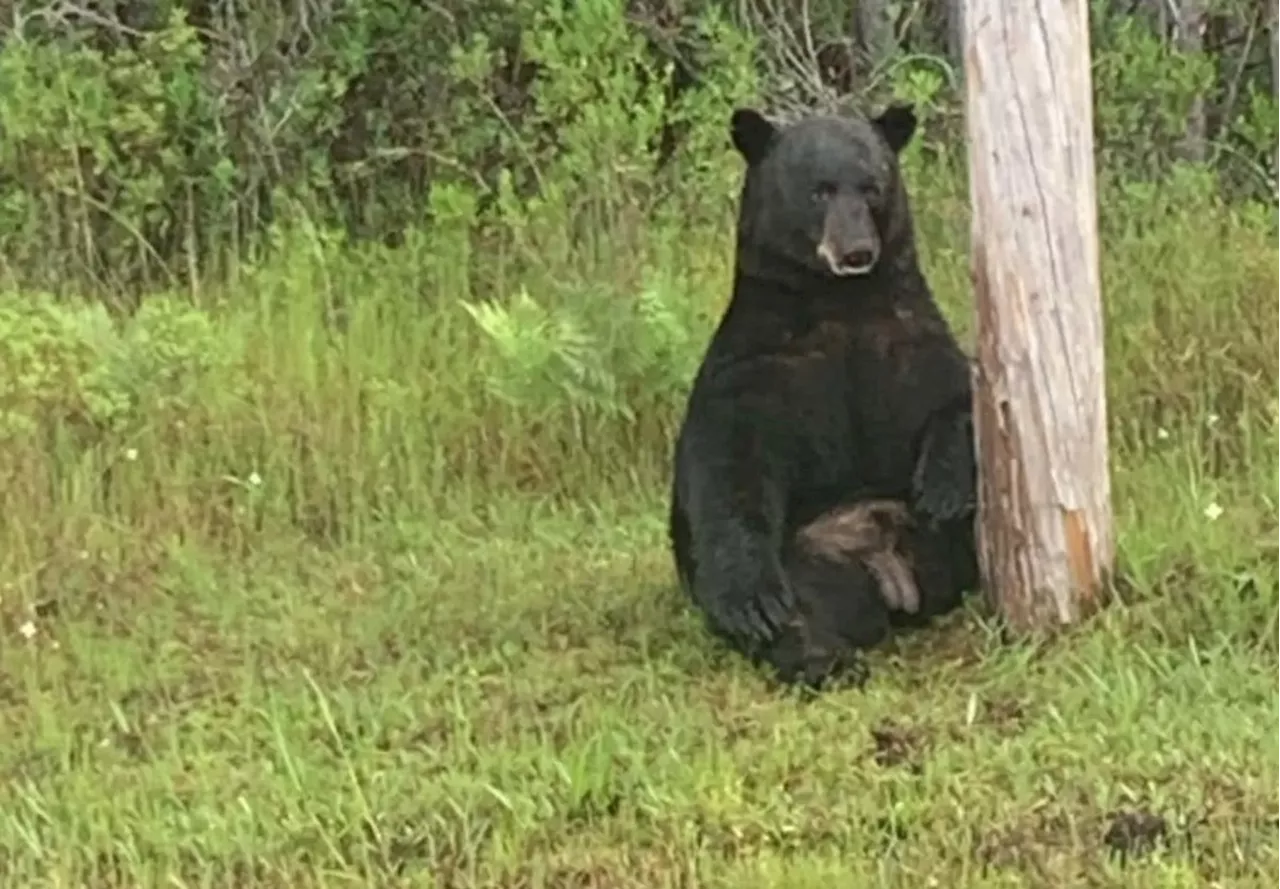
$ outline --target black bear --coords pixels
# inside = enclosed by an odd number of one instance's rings
[[[867,675],[857,653],[883,640],[894,626],[918,625],[957,606],[977,581],[974,529],[976,486],[969,363],[940,312],[918,263],[910,208],[897,157],[915,133],[917,120],[910,105],[892,105],[875,119],[818,115],[778,126],[753,109],[737,109],[731,117],[731,142],[747,164],[740,200],[733,295],[694,381],[676,446],[669,535],[681,584],[704,613],[712,629],[754,660],[772,664],[782,681],[819,687],[839,674]]]

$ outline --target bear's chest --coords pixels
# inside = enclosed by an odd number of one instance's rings
[[[898,309],[859,324],[819,325],[805,337],[794,337],[785,350],[791,412],[795,430],[805,437],[798,481],[805,498],[838,500],[853,496],[903,496],[909,487],[920,433],[931,415],[969,391],[968,362],[939,318],[915,315],[910,309]]]

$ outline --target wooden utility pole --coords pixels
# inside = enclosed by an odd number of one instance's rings
[[[983,586],[1013,630],[1025,632],[1074,623],[1093,611],[1113,570],[1114,551],[1108,458],[1087,0],[965,0],[964,18],[967,122],[972,203],[972,272],[976,295],[978,334],[975,424],[980,469],[978,535]]]

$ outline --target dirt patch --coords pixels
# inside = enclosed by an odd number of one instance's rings
[[[987,698],[971,698],[968,710],[962,720],[951,723],[945,730],[944,734],[954,744],[965,744],[972,740],[975,729],[991,729],[1004,736],[1020,732],[1027,722],[1029,705],[1024,699],[1010,695],[997,695]]]
[[[873,762],[884,768],[903,767],[917,774],[921,769],[920,759],[924,751],[924,737],[919,731],[889,723],[884,723],[869,730],[873,746],[872,755]]]
[[[992,727],[1008,731],[1021,729],[1025,721],[1027,713],[1026,706],[1023,701],[1013,697],[998,697],[987,701],[983,710],[983,722]]]
[[[1049,886],[1068,875],[1074,880],[1083,875],[1084,861],[1072,848],[1074,844],[1071,820],[1064,810],[1046,804],[1026,813],[1016,821],[995,828],[985,829],[978,835],[973,854],[985,874],[995,871],[1009,871],[1032,875]]]
[[[1146,810],[1136,809],[1109,813],[1109,824],[1103,839],[1104,844],[1123,862],[1149,854],[1158,847],[1167,845],[1169,838],[1169,825],[1165,818]]]
[[[1156,852],[1177,857],[1194,867],[1201,879],[1217,884],[1263,874],[1258,862],[1271,855],[1277,822],[1274,816],[1265,819],[1255,810],[1252,818],[1239,811],[1206,813],[1200,810],[1170,814],[1157,812],[1134,799],[1108,811],[1093,809],[1084,794],[1066,794],[1053,803],[1042,804],[1003,824],[981,827],[974,835],[973,856],[984,873],[1004,870],[1031,876],[1049,885],[1093,885],[1100,865],[1108,859],[1122,866],[1132,866]]]

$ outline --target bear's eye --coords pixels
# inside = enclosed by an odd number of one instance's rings
[[[837,189],[833,183],[823,182],[817,185],[813,191],[813,199],[817,202],[825,202],[835,195]]]
[[[860,184],[859,189],[860,194],[866,199],[870,201],[876,200],[879,196],[879,191],[877,185],[871,181],[867,181]]]

